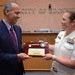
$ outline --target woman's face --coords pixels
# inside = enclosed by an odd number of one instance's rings
[[[62,21],[61,22],[63,31],[64,30],[66,30],[70,28],[72,24],[72,20],[71,22],[69,18],[70,16],[70,14],[68,13],[64,13],[62,17]]]

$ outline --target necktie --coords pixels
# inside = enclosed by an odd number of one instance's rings
[[[11,27],[10,30],[10,34],[13,41],[14,45],[16,49],[16,52],[19,53],[17,42],[15,35],[13,31],[13,27]]]

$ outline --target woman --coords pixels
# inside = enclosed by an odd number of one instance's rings
[[[54,51],[54,55],[50,54],[46,54],[44,57],[44,59],[49,60],[49,59],[53,59],[52,67],[51,70],[51,74],[54,75],[75,75],[75,12],[67,11],[69,12],[65,12],[63,15],[61,23],[62,25],[62,29],[65,30],[60,32],[55,40],[55,45],[49,45],[49,49],[52,51]]]

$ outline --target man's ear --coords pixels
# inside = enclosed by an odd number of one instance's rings
[[[6,9],[6,15],[8,15],[10,11],[9,9]]]

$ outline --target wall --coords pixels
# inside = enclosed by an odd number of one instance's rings
[[[28,31],[35,32],[33,31],[45,28],[52,30],[61,30],[61,21],[63,13],[67,10],[70,10],[75,11],[75,0],[0,0],[0,19],[4,18],[3,17],[3,11],[2,13],[3,4],[9,1],[13,1],[17,3],[21,6],[21,17],[18,22],[18,23],[21,27],[23,31]],[[48,6],[51,5],[50,7]]]
[[[0,19],[4,18],[3,17],[3,10],[2,12],[3,9],[3,5],[7,2],[11,0],[0,0]]]
[[[11,2],[11,1],[15,2],[15,0],[0,0],[0,20],[4,17],[3,12],[3,5],[7,2]]]
[[[33,30],[38,30],[42,28],[48,28],[52,30],[61,30],[61,23],[60,22],[62,18],[63,13],[67,10],[75,10],[75,0],[16,0],[16,1],[21,7],[21,17],[18,22],[18,23],[22,28],[23,31],[27,30],[33,32],[35,31]],[[52,6],[49,6],[50,5]]]

